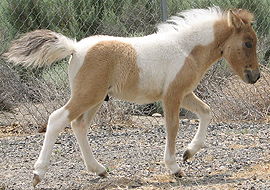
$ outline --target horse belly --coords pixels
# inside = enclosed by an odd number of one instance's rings
[[[138,88],[134,86],[133,88],[123,88],[120,90],[116,88],[110,88],[109,91],[109,95],[110,95],[116,98],[126,101],[140,104],[151,103],[159,100],[162,98],[163,90],[160,88],[144,88],[140,87]]]

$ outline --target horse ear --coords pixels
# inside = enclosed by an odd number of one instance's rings
[[[227,17],[228,21],[229,28],[230,27],[234,27],[232,28],[240,29],[244,24],[243,20],[236,14],[231,10],[229,10],[228,13]]]

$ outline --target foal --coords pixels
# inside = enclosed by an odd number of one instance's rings
[[[210,108],[197,97],[193,92],[206,70],[223,56],[243,81],[252,84],[257,81],[260,75],[256,52],[257,37],[250,24],[254,15],[246,10],[227,11],[223,12],[218,7],[213,8],[189,10],[171,18],[168,22],[158,25],[158,32],[144,37],[128,38],[105,36],[92,36],[77,42],[57,33],[47,30],[37,30],[26,34],[13,42],[9,50],[5,55],[9,61],[27,66],[38,66],[47,65],[71,55],[69,63],[69,78],[71,90],[71,98],[66,105],[52,113],[49,118],[45,140],[39,157],[35,164],[33,185],[35,186],[44,178],[55,141],[60,131],[71,122],[75,134],[77,139],[88,170],[102,176],[108,176],[105,168],[95,160],[87,140],[87,131],[92,119],[102,103],[107,94],[123,100],[139,103],[147,103],[162,100],[165,111],[166,129],[167,134],[164,160],[166,165],[172,173],[180,177],[185,176],[176,162],[175,153],[175,142],[179,124],[179,111],[181,106],[196,113],[200,119],[199,128],[194,138],[188,146],[183,156],[184,161],[192,157],[204,144],[207,126],[211,117]]]

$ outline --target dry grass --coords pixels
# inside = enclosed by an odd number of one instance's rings
[[[258,164],[249,168],[245,171],[241,171],[233,174],[232,178],[242,178],[246,179],[261,180],[269,180],[270,178],[270,163],[260,163],[262,164]]]
[[[256,84],[252,85],[244,83],[241,79],[235,75],[213,81],[208,82],[205,88],[206,93],[202,97],[204,100],[211,108],[214,116],[213,119],[214,122],[227,121],[245,121],[268,122],[269,120],[270,91],[269,83],[270,79],[270,74],[268,69],[263,68],[261,74],[261,78]],[[207,79],[202,80],[206,81]],[[203,84],[200,85],[203,86]]]

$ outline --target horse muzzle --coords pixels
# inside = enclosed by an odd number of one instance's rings
[[[257,68],[252,70],[250,69],[246,69],[245,72],[243,79],[244,81],[245,82],[249,84],[253,84],[257,82],[256,81],[260,78],[260,72],[259,68]]]

